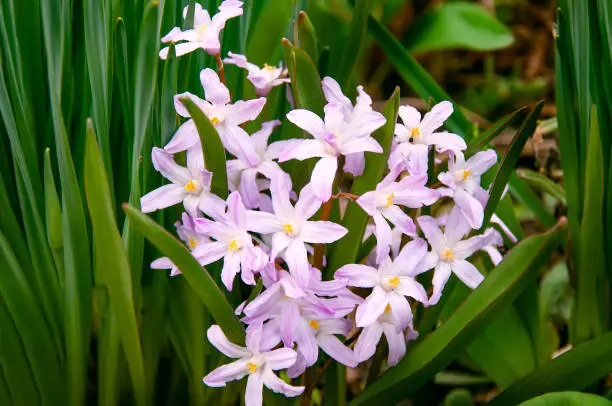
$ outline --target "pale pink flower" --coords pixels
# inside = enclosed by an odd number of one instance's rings
[[[226,64],[235,65],[248,71],[247,79],[254,85],[258,96],[267,96],[272,87],[278,86],[286,83],[290,83],[292,81],[287,77],[287,70],[281,67],[277,67],[264,64],[263,69],[254,64],[247,61],[246,56],[229,52],[228,57],[222,61]]]

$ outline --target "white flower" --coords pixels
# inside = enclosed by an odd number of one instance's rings
[[[256,65],[247,61],[246,57],[244,55],[228,52],[228,57],[222,61],[226,64],[235,65],[248,71],[247,79],[254,85],[258,96],[267,96],[272,87],[281,85],[285,83],[290,83],[290,79],[286,77],[287,73],[286,69],[265,64],[263,68],[260,68]]]
[[[197,49],[201,48],[211,55],[218,55],[221,47],[219,40],[219,35],[225,24],[228,19],[239,16],[243,14],[242,5],[242,1],[234,0],[225,0],[219,7],[219,12],[211,18],[207,10],[204,10],[199,3],[195,2],[194,19],[194,28],[183,31],[178,27],[174,27],[167,35],[162,38],[163,43],[186,41],[176,44],[175,51],[177,57],[191,52]],[[168,57],[169,47],[164,47],[159,53],[160,58],[165,60]],[[183,9],[183,18],[187,19],[188,5]]]

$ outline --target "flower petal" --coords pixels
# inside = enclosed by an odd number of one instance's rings
[[[365,152],[382,153],[383,150],[379,143],[372,137],[368,136],[364,136],[353,139],[347,142],[342,145],[341,150],[342,154],[346,155],[361,152]]]
[[[315,338],[315,330],[309,326],[306,321],[298,317],[299,321],[296,330],[296,342],[298,346],[297,351],[301,354],[304,359],[306,366],[310,366],[314,364],[318,357],[318,344]]]
[[[284,257],[289,267],[289,270],[293,278],[295,279],[299,286],[304,287],[309,285],[310,275],[309,266],[307,256],[307,252],[303,242],[298,240],[293,240],[289,245],[286,250]]]
[[[446,262],[441,262],[436,266],[432,280],[433,290],[432,294],[429,300],[429,306],[437,304],[442,294],[445,285],[450,277],[451,273],[451,265]]]
[[[424,287],[412,277],[402,276],[398,285],[398,287],[394,290],[401,295],[411,297],[424,304],[428,303],[427,293]]]
[[[376,247],[376,262],[381,263],[386,256],[388,256],[392,242],[392,232],[390,227],[386,219],[382,215],[377,213],[372,217],[375,223],[376,229],[375,233],[376,233],[377,246]]]
[[[482,225],[484,217],[484,209],[480,202],[473,197],[468,194],[465,190],[461,189],[457,189],[455,193],[454,200],[457,205],[461,210],[469,224],[473,229],[479,229]]]
[[[293,386],[288,384],[284,381],[278,377],[271,371],[264,371],[264,382],[265,386],[271,390],[276,393],[280,393],[287,397],[293,397],[298,396],[303,393],[305,386]]]
[[[226,117],[226,123],[232,125],[239,125],[257,118],[263,109],[266,102],[266,97],[261,97],[256,99],[243,101],[242,100],[238,101],[232,105],[228,106],[228,113]]]
[[[366,265],[356,264],[347,264],[338,269],[334,274],[334,279],[344,279],[348,280],[348,285],[350,286],[366,288],[371,288],[377,285],[378,281],[378,272],[376,269]]]
[[[295,340],[297,326],[301,320],[299,307],[293,302],[289,302],[280,307],[280,333],[284,346],[291,348]]]
[[[420,124],[421,131],[424,132],[431,133],[442,126],[446,120],[450,117],[453,112],[453,106],[451,102],[447,101],[443,101],[435,105],[429,112],[425,114]]]
[[[172,154],[184,151],[196,146],[199,145],[200,141],[198,133],[193,120],[189,119],[180,126],[175,133],[172,138],[164,148],[165,151]]]
[[[311,182],[314,194],[323,202],[327,201],[330,199],[332,192],[332,187],[338,165],[337,158],[334,156],[321,158],[315,165],[311,177]]]
[[[219,325],[212,325],[207,331],[207,337],[210,343],[221,352],[225,355],[231,358],[243,358],[248,357],[252,354],[245,348],[237,345],[229,341]]]
[[[291,111],[286,115],[287,119],[298,127],[314,136],[316,138],[321,138],[325,136],[328,132],[325,127],[323,120],[313,112],[303,109],[297,109]]]
[[[406,352],[406,344],[404,335],[403,331],[399,331],[392,325],[388,323],[384,323],[382,326],[384,333],[386,339],[388,344],[388,364],[390,367],[396,365],[404,356]]]
[[[270,367],[272,370],[276,370],[285,369],[291,366],[296,361],[297,355],[293,349],[289,348],[280,348],[275,350],[267,352],[263,354],[266,360],[266,365]]]
[[[209,68],[205,68],[200,73],[200,79],[204,92],[206,100],[216,105],[227,105],[231,100],[228,88],[223,84],[215,71]]]
[[[166,208],[182,202],[186,195],[186,192],[181,185],[173,184],[169,184],[160,187],[148,193],[141,198],[140,202],[141,206],[141,210],[143,213],[147,213]]]
[[[224,387],[227,382],[241,379],[249,373],[248,367],[249,359],[240,359],[240,360],[218,367],[203,378],[203,382],[210,387]]]
[[[467,147],[465,140],[456,134],[445,132],[440,133],[434,133],[431,137],[427,137],[427,144],[431,145],[435,145],[442,148],[453,151],[465,150]]]
[[[446,244],[445,238],[437,224],[436,220],[432,217],[428,216],[420,216],[417,220],[420,227],[425,236],[429,243],[432,247],[434,251],[440,251],[444,249]]]
[[[263,373],[255,373],[249,375],[247,382],[245,394],[245,406],[262,406],[263,402],[263,380],[264,378]]]
[[[387,293],[380,287],[376,286],[364,302],[357,307],[356,316],[356,323],[357,327],[365,327],[370,325],[373,323],[383,314],[388,303]]]
[[[412,311],[407,299],[404,296],[394,291],[387,295],[389,303],[391,310],[391,314],[395,322],[397,331],[401,331],[408,327],[413,318]]]
[[[466,163],[466,169],[470,170],[472,175],[482,175],[497,162],[497,155],[496,151],[491,149],[491,150],[482,151],[478,152],[471,157]]]
[[[406,105],[404,106],[400,106],[398,110],[398,114],[402,121],[405,127],[409,129],[415,128],[420,125],[421,119],[421,113],[415,108],[411,106]]]
[[[221,279],[228,291],[232,291],[233,284],[235,277],[240,271],[241,255],[237,253],[228,253],[224,258],[222,271],[221,272]]]
[[[347,105],[353,106],[349,98],[344,95],[338,82],[332,78],[327,76],[323,78],[322,82],[322,86],[323,92],[328,103],[334,103],[342,106]]]
[[[360,363],[370,359],[374,355],[377,346],[383,334],[383,326],[377,322],[366,327],[362,330],[356,343],[354,349],[357,360]]]
[[[279,162],[284,162],[292,159],[303,160],[315,157],[325,157],[331,155],[327,149],[327,144],[323,141],[316,139],[307,139],[305,140],[287,140],[288,145],[286,149],[284,149],[279,158]]]
[[[306,184],[302,189],[300,193],[299,198],[295,205],[295,215],[303,219],[307,220],[311,218],[317,211],[321,207],[321,202],[315,195],[312,189],[311,184]]]
[[[451,267],[452,271],[464,284],[472,289],[474,289],[484,280],[484,276],[480,273],[476,267],[470,263],[464,260],[456,260],[451,263]]]
[[[257,170],[253,168],[248,168],[241,173],[239,190],[241,195],[247,208],[254,208],[258,207],[260,198],[260,194],[258,186],[256,182]]]
[[[397,206],[391,204],[391,206],[382,210],[383,217],[385,217],[405,234],[410,235],[414,235],[416,232],[416,227],[411,217],[410,217],[403,211]]]
[[[339,339],[332,335],[320,334],[317,338],[319,345],[324,352],[337,361],[342,364],[352,368],[356,367],[358,363],[354,352],[342,343]]]
[[[166,178],[174,183],[185,185],[191,179],[191,175],[188,169],[177,164],[173,159],[172,155],[159,148],[154,147],[152,151],[152,161],[154,168]]]
[[[354,153],[345,155],[345,163],[343,169],[345,172],[350,173],[355,177],[362,175],[365,168],[365,156],[363,152]]]
[[[347,234],[348,230],[344,227],[338,224],[328,221],[307,221],[303,223],[300,232],[300,236],[304,242],[319,244],[326,244],[334,242],[340,239]]]

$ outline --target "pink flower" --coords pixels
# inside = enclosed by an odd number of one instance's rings
[[[419,334],[413,329],[412,320],[406,331],[397,328],[395,319],[391,316],[392,307],[388,306],[380,317],[362,330],[356,343],[354,348],[355,354],[359,363],[363,362],[371,358],[375,354],[377,345],[384,334],[388,344],[388,367],[395,366],[404,356],[406,352],[406,340],[413,340],[417,338]]]
[[[434,106],[422,119],[419,111],[410,106],[400,106],[398,114],[404,124],[397,123],[395,129],[395,146],[390,156],[389,166],[393,168],[400,165],[414,174],[421,174],[427,171],[428,154],[429,146],[433,145],[443,150],[458,151],[467,149],[465,141],[458,135],[446,132],[440,132],[436,131],[453,112],[453,105],[446,100]]]
[[[384,125],[386,120],[382,114],[371,110],[371,106],[361,106],[359,100],[354,110],[359,111],[359,115],[347,114],[347,106],[343,104],[330,103],[325,106],[325,116],[324,120],[312,112],[307,110],[299,109],[291,111],[287,114],[287,119],[300,128],[311,134],[315,139],[296,142],[281,155],[279,161],[283,162],[292,159],[302,160],[314,157],[321,157],[315,166],[311,176],[311,180],[313,191],[320,200],[327,201],[331,197],[333,181],[337,170],[338,157],[342,155],[347,156],[367,152],[382,153],[382,146],[371,136],[372,132]],[[362,100],[366,100],[366,94],[362,92]],[[351,166],[358,166],[354,161]]]
[[[268,145],[268,140],[275,127],[281,124],[279,120],[263,123],[261,129],[249,137],[241,139],[242,145],[236,152],[237,159],[227,161],[228,175],[235,184],[245,202],[245,205],[250,208],[258,207],[261,197],[261,186],[257,181],[257,177],[258,173],[271,180],[276,176],[285,174],[275,160],[286,146],[288,141],[278,141]]]
[[[175,109],[180,116],[189,118],[190,114],[179,99],[189,97],[206,115],[217,130],[226,149],[234,155],[242,151],[244,140],[248,138],[248,134],[239,126],[247,121],[254,120],[261,112],[266,102],[264,97],[246,101],[238,101],[232,104],[228,88],[221,82],[216,72],[208,68],[200,71],[200,80],[204,90],[205,100],[187,92],[175,96]],[[174,153],[189,149],[200,144],[200,139],[194,123],[191,119],[181,125],[171,140],[164,148],[167,152]]]
[[[219,40],[219,36],[221,31],[225,26],[226,21],[243,14],[242,6],[243,2],[236,0],[225,0],[219,7],[219,12],[211,18],[207,10],[204,10],[199,3],[195,2],[194,19],[194,28],[183,31],[178,27],[174,27],[167,35],[162,38],[163,43],[186,41],[177,44],[175,47],[176,57],[181,56],[200,48],[204,49],[209,55],[218,55],[221,47]],[[160,58],[164,60],[168,57],[169,47],[164,47],[159,53]],[[188,5],[183,9],[183,18],[187,19]]]
[[[247,61],[246,57],[244,55],[236,54],[229,52],[228,57],[222,61],[226,64],[235,65],[248,71],[247,79],[254,85],[258,96],[267,96],[272,87],[278,86],[286,83],[290,83],[290,79],[286,77],[287,73],[287,70],[280,67],[279,68],[265,64],[263,68],[260,68],[254,64]]]
[[[346,228],[329,221],[309,221],[321,205],[321,201],[315,196],[310,185],[306,185],[300,193],[299,198],[294,207],[289,200],[291,185],[288,175],[283,174],[274,178],[271,184],[271,194],[274,213],[251,211],[248,216],[249,229],[262,234],[272,234],[270,258],[274,259],[283,252],[290,271],[300,286],[307,286],[310,280],[306,243],[325,244],[334,242],[343,237],[347,232]]]
[[[372,292],[363,303],[357,307],[356,318],[356,327],[365,327],[375,322],[385,311],[390,305],[390,311],[398,329],[402,330],[408,327],[413,317],[410,305],[406,297],[411,297],[424,304],[428,302],[426,292],[422,285],[415,280],[415,276],[427,270],[421,266],[421,261],[425,258],[427,251],[427,243],[421,239],[416,239],[407,244],[393,262],[388,256],[377,269],[366,265],[354,264],[349,264],[342,267],[335,272],[335,278],[346,279],[349,286],[365,288],[373,288]]]
[[[499,236],[490,228],[482,235],[475,236],[465,240],[461,240],[469,230],[469,226],[462,225],[465,221],[463,216],[459,210],[453,210],[449,216],[443,234],[435,219],[428,216],[422,216],[418,218],[418,222],[432,249],[422,264],[428,269],[435,269],[432,281],[433,287],[433,293],[429,300],[430,305],[436,304],[440,299],[443,289],[452,272],[467,286],[474,290],[481,283],[484,277],[475,266],[465,260],[475,252],[495,242]]]
[[[178,165],[170,154],[158,148],[153,148],[152,155],[152,161],[155,169],[172,182],[148,193],[141,198],[141,209],[145,213],[169,207],[182,202],[187,212],[192,216],[197,216],[199,210],[209,215],[216,216],[223,212],[224,201],[210,192],[211,173],[204,169],[204,162],[201,149],[192,149],[187,154],[187,168]]]
[[[426,175],[412,176],[407,176],[398,182],[393,181],[394,177],[393,171],[377,185],[376,190],[364,194],[355,202],[369,215],[373,217],[376,226],[375,233],[377,241],[376,252],[376,260],[379,264],[389,253],[392,242],[392,231],[387,220],[393,224],[403,233],[409,235],[415,235],[416,229],[413,221],[400,207],[419,208],[425,205],[431,205],[437,201],[440,195],[437,191],[430,189],[425,186],[427,179]]]
[[[227,214],[215,221],[202,218],[194,218],[195,230],[200,234],[207,235],[215,240],[211,242],[200,244],[195,248],[193,254],[199,261],[202,266],[215,262],[220,259],[224,260],[221,278],[227,289],[231,291],[235,276],[240,272],[243,282],[251,285],[255,284],[253,273],[262,269],[268,263],[268,256],[258,247],[254,246],[246,224],[246,218],[247,212],[238,193],[234,191],[227,199]]]
[[[282,348],[270,351],[266,351],[259,347],[262,336],[262,326],[253,326],[247,330],[246,347],[241,347],[229,341],[218,325],[212,325],[207,332],[208,341],[227,357],[238,359],[237,361],[218,367],[203,378],[205,384],[212,387],[225,387],[226,383],[248,376],[244,402],[248,406],[262,406],[262,394],[264,385],[274,392],[283,394],[288,397],[294,397],[300,395],[304,390],[304,386],[298,387],[289,385],[278,377],[273,371],[289,368],[296,361],[297,355],[294,350],[287,348]]]
[[[497,153],[493,150],[480,151],[466,161],[462,153],[458,152],[453,153],[453,158],[448,160],[448,172],[439,173],[438,179],[449,188],[444,190],[445,194],[453,198],[456,204],[461,210],[472,228],[479,229],[482,225],[484,214],[484,208],[488,199],[488,192],[483,189],[480,185],[481,181],[481,175],[485,173],[488,169],[496,163],[497,159]]]

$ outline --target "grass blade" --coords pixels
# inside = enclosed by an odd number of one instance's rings
[[[348,41],[345,45],[342,59],[336,70],[332,75],[345,90],[347,86],[356,61],[360,52],[365,35],[368,23],[368,19],[372,5],[372,0],[356,0],[353,12],[353,16],[349,28]]]
[[[162,254],[167,256],[181,271],[186,279],[194,289],[214,319],[222,328],[231,341],[244,342],[244,333],[241,326],[225,296],[205,269],[202,268],[187,249],[175,238],[162,227],[130,205],[124,205],[124,209],[128,217],[140,231]]]
[[[129,367],[136,403],[142,406],[146,404],[144,369],[138,329],[132,293],[132,286],[131,275],[127,258],[122,239],[116,226],[112,200],[101,154],[98,148],[91,120],[88,125],[85,167],[85,188],[89,210],[92,221],[93,234],[95,242],[96,265],[103,281],[109,292],[110,306],[113,312],[119,335]]]
[[[548,177],[538,172],[526,168],[516,169],[516,173],[519,178],[524,180],[535,189],[548,194],[557,199],[561,204],[566,205],[567,203],[567,199],[565,191],[561,186],[553,181]]]

